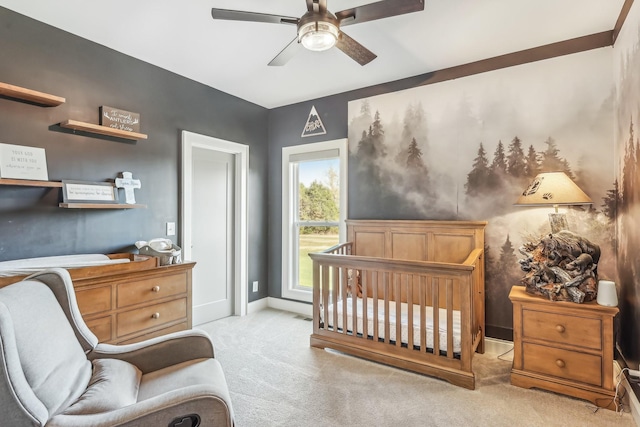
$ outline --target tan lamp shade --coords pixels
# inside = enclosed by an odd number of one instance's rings
[[[537,175],[516,201],[515,206],[541,206],[576,205],[593,204],[593,201],[563,172],[545,172]]]

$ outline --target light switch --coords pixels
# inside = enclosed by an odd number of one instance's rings
[[[169,236],[174,236],[176,233],[175,226],[175,222],[167,222],[166,225],[166,235]]]

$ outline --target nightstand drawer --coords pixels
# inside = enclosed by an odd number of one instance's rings
[[[528,343],[523,343],[523,354],[524,370],[538,373],[597,386],[602,386],[602,360],[600,356]]]
[[[184,293],[186,294],[187,290],[187,281],[185,272],[178,274],[174,274],[136,281],[134,282],[122,283],[117,286],[117,307],[120,308],[140,303],[146,301],[150,301]]]
[[[580,317],[573,315],[567,315],[527,309],[523,309],[523,340],[529,340],[533,339],[551,341],[558,344],[577,346],[597,350],[602,348],[602,339],[601,335],[602,325],[600,318]]]

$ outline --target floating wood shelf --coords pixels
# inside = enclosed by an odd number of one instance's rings
[[[50,107],[62,104],[66,101],[65,98],[45,93],[8,84],[0,82],[0,95],[9,97]]]
[[[146,140],[149,136],[140,133],[121,130],[104,126],[82,122],[74,120],[68,120],[59,124],[61,127],[85,132],[120,138],[132,140],[139,140],[141,139]]]
[[[90,203],[59,203],[59,207],[63,208],[72,209],[124,209],[145,208],[148,206],[140,204],[128,204]]]
[[[28,180],[14,179],[0,178],[0,185],[13,186],[20,186],[39,187],[60,188],[62,187],[62,183],[58,181],[48,181]]]

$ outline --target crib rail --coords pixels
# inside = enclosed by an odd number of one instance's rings
[[[352,243],[343,243],[320,253],[310,253],[313,263],[313,298],[314,320],[312,343],[320,347],[331,347],[375,360],[431,374],[437,371],[450,381],[469,388],[474,388],[474,379],[471,367],[472,353],[476,350],[483,352],[484,326],[484,300],[483,253],[482,249],[473,250],[463,263],[455,263],[385,259],[351,255]],[[454,333],[454,326],[459,318],[460,334]]]

